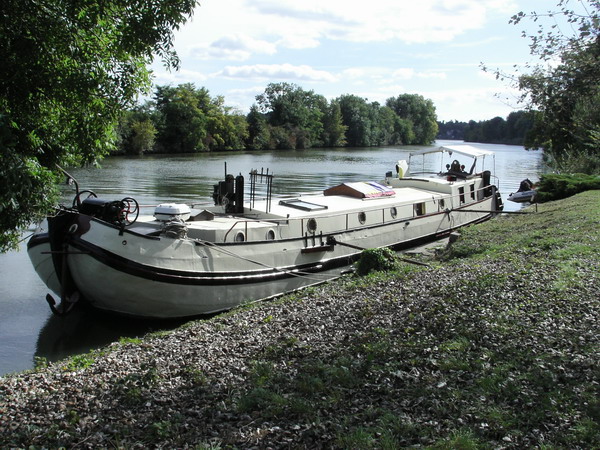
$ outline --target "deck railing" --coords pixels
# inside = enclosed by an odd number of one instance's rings
[[[460,192],[455,195],[449,194],[443,194],[439,196],[432,196],[431,199],[416,204],[433,203],[438,205],[437,211],[428,212],[426,207],[420,211],[413,207],[411,214],[400,217],[395,217],[391,210],[399,206],[390,205],[380,208],[363,211],[369,213],[368,217],[380,216],[382,220],[367,220],[358,227],[350,224],[354,222],[361,222],[358,218],[359,212],[330,214],[308,218],[289,219],[291,218],[279,219],[275,218],[251,219],[246,218],[238,220],[232,225],[224,235],[223,242],[227,242],[228,237],[233,230],[243,231],[245,236],[248,237],[248,226],[252,223],[268,223],[276,226],[289,225],[294,222],[299,222],[300,228],[298,237],[304,237],[304,231],[308,229],[308,221],[312,219],[325,219],[333,222],[346,224],[341,228],[320,229],[320,233],[338,233],[361,227],[366,227],[391,223],[399,223],[409,221],[418,217],[450,212],[455,209],[461,208],[485,199],[485,195],[478,194],[487,190],[492,186],[487,186],[481,188]],[[309,237],[318,236],[317,226],[314,231],[309,233]],[[482,214],[491,212],[488,210],[481,210]],[[237,226],[243,223],[243,229]],[[335,221],[339,218],[343,220]]]

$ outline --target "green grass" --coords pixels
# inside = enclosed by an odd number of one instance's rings
[[[268,303],[269,312],[261,312],[262,304],[254,304],[208,320],[215,331],[226,333],[232,317],[251,311],[256,320],[235,325],[245,331],[253,325],[265,330],[265,345],[251,355],[234,386],[219,387],[221,381],[190,363],[175,373],[185,381],[176,393],[206,413],[217,410],[238,423],[244,416],[261,441],[230,442],[228,437],[200,436],[198,448],[269,447],[268,431],[298,438],[289,447],[310,447],[315,444],[336,448],[396,448],[463,449],[521,448],[600,448],[600,338],[597,327],[600,322],[600,191],[589,191],[565,200],[530,207],[525,215],[504,216],[464,230],[460,239],[429,268],[403,263],[386,272],[371,271],[366,277],[348,277],[321,288],[304,291]],[[306,303],[321,301],[322,296],[357,300],[346,316],[353,330],[335,342],[309,342],[292,327],[281,331],[273,305],[301,308]],[[155,365],[149,363],[115,381],[114,394],[131,410],[142,409],[165,381]],[[194,427],[184,428],[185,417],[153,417],[142,438],[145,446],[177,447],[187,443],[186,436],[197,436]],[[76,434],[80,412],[71,406],[61,427],[49,428],[46,446],[59,446],[61,433]],[[93,370],[94,354],[69,359],[61,364],[68,370]],[[115,431],[115,446],[134,446],[126,428]],[[38,430],[27,428],[22,442]],[[127,340],[123,344],[138,345]]]
[[[242,397],[254,412],[275,416],[295,416],[298,420],[328,421],[327,413],[335,411],[338,428],[335,444],[343,448],[395,448],[415,445],[446,449],[494,448],[499,446],[594,447],[600,443],[598,390],[599,374],[593,368],[599,354],[596,318],[600,310],[597,289],[584,286],[598,286],[600,194],[592,191],[565,201],[541,205],[537,214],[530,208],[530,215],[505,217],[466,230],[460,240],[443,256],[447,270],[461,271],[465,274],[430,290],[433,299],[390,328],[369,326],[381,314],[382,304],[402,304],[402,299],[367,295],[359,313],[364,325],[327,361],[311,358],[290,362],[284,369],[273,360],[249,379],[254,387]],[[368,276],[339,283],[349,293],[400,280],[408,283],[423,271],[370,272]],[[356,390],[375,391],[364,396],[389,402],[389,408],[352,407]],[[272,352],[269,356],[285,359],[285,352]],[[400,418],[395,412],[399,408],[408,412]],[[302,408],[290,407],[294,401]]]

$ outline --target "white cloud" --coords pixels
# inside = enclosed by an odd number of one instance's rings
[[[431,79],[436,79],[443,80],[447,79],[447,75],[446,72],[434,71],[423,71],[425,72],[420,72],[416,75],[420,78]]]
[[[400,68],[402,69],[397,69],[392,73],[392,77],[398,79],[410,79],[414,77],[415,75],[415,70],[411,68]]]
[[[205,74],[200,72],[190,70],[182,69],[178,71],[172,71],[170,72],[166,71],[159,66],[154,66],[154,85],[173,85],[191,82],[192,83],[198,83],[206,81],[209,77]]]
[[[483,27],[490,15],[514,13],[518,9],[514,0],[422,0],[415,2],[392,0],[372,0],[367,4],[342,0],[305,0],[301,3],[294,0],[204,0],[201,7],[196,10],[194,18],[177,36],[177,44],[183,54],[194,52],[201,57],[207,56],[246,59],[254,52],[272,54],[277,46],[295,49],[316,47],[325,39],[353,42],[370,42],[399,41],[408,43],[447,42],[467,31]]]
[[[284,64],[273,64],[269,65],[263,64],[236,66],[228,66],[213,76],[221,76],[229,78],[236,78],[256,80],[285,80],[289,79],[307,81],[335,82],[338,78],[326,71],[316,70],[307,65],[294,65],[286,63]]]
[[[405,81],[417,79],[434,79],[443,80],[447,79],[447,73],[439,70],[426,70],[420,71],[409,67],[393,69],[385,67],[355,67],[342,70],[342,78],[351,81],[357,81],[375,83],[386,85],[394,84],[400,81]]]
[[[175,45],[185,70],[172,74],[160,74],[156,84],[190,82],[203,85],[214,95],[225,95],[226,103],[247,110],[255,96],[263,91],[267,83],[285,81],[311,86],[318,93],[332,99],[343,94],[352,94],[380,102],[403,93],[417,93],[434,101],[442,118],[463,118],[462,112],[471,107],[472,119],[480,114],[495,115],[493,103],[497,101],[490,92],[474,94],[481,85],[494,91],[504,89],[500,83],[481,71],[479,65],[482,60],[490,67],[503,67],[520,63],[520,31],[507,24],[509,17],[520,10],[531,8],[540,9],[547,0],[420,0],[413,2],[398,0],[372,0],[367,4],[342,0],[203,0],[193,19],[176,33]],[[527,43],[522,42],[523,53],[528,56]],[[498,64],[488,63],[491,56]]]
[[[228,106],[231,106],[237,109],[242,113],[247,113],[251,105],[255,103],[255,99],[257,95],[263,93],[265,89],[265,85],[257,85],[246,88],[236,88],[227,90],[224,94],[225,99]]]
[[[208,45],[203,44],[191,49],[190,50],[190,57],[200,59],[209,59],[213,58],[218,59],[237,60],[239,61],[246,60],[255,54],[264,54],[271,55],[276,53],[276,45],[266,40],[256,39],[246,35],[238,33],[221,37]]]
[[[490,87],[485,88],[470,88],[434,91],[421,94],[433,101],[436,106],[438,118],[445,121],[454,120],[465,121],[474,120],[478,121],[491,119],[492,117],[499,116],[505,118],[509,113],[523,106],[516,103],[516,95],[515,91],[507,88],[499,92],[498,88]]]
[[[289,0],[254,0],[252,4],[254,9],[266,18],[270,18],[276,24],[271,24],[272,29],[288,37],[301,33],[314,39],[318,37],[331,39],[361,42],[399,40],[407,43],[448,41],[468,30],[483,27],[488,14],[514,12],[515,2],[511,0],[422,0],[418,2],[406,2],[395,0],[372,0],[367,4],[342,0],[305,0],[301,2]]]
[[[450,45],[453,47],[458,48],[462,48],[483,47],[490,46],[490,44],[494,44],[503,40],[503,37],[499,36],[491,36],[485,39],[480,39],[475,41],[459,43],[454,43]]]

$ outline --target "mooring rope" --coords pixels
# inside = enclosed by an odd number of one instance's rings
[[[289,275],[314,281],[325,281],[334,277],[330,275],[312,273],[296,269],[284,269],[271,266],[265,263],[241,256],[229,250],[225,249],[218,245],[218,244],[206,241],[197,240],[195,241],[207,247],[213,248],[223,253],[238,259],[252,263],[278,272],[285,273]]]

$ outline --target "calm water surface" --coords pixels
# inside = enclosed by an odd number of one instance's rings
[[[393,170],[397,159],[406,159],[409,152],[417,147],[385,147],[385,148],[291,151],[163,156],[147,156],[132,158],[110,158],[104,161],[100,169],[78,169],[70,171],[78,181],[81,189],[91,189],[103,198],[116,199],[128,196],[134,197],[142,205],[155,205],[162,202],[198,203],[211,201],[213,185],[225,175],[224,160],[229,173],[247,175],[250,169],[263,169],[275,174],[273,193],[279,195],[319,190],[347,181],[360,181],[381,180],[387,171]],[[70,355],[101,347],[122,337],[140,336],[148,332],[173,327],[182,322],[139,321],[101,313],[97,311],[80,309],[63,318],[52,315],[45,300],[47,289],[32,268],[23,243],[21,252],[0,253],[0,375],[32,368],[36,357],[54,361]],[[495,169],[503,199],[518,189],[519,182],[526,177],[535,182],[544,169],[540,152],[525,151],[521,146],[475,145],[496,152]],[[74,192],[65,186],[63,194],[64,204],[71,204]],[[517,210],[522,206],[505,201],[505,210]]]

